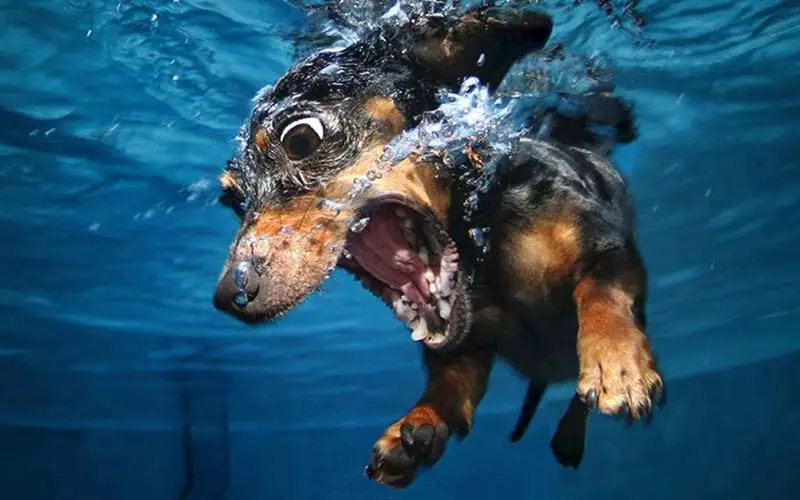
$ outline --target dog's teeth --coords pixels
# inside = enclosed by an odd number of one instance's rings
[[[404,294],[400,296],[400,298],[401,300],[406,303],[410,303],[411,301],[411,299],[406,295]]]
[[[440,293],[442,297],[448,297],[453,291],[453,273],[448,270],[443,270],[440,276]]]
[[[394,214],[399,218],[404,219],[407,215],[405,210],[401,207],[396,207],[394,210]]]
[[[420,259],[426,266],[429,265],[429,255],[428,251],[426,247],[422,246],[419,251],[419,257]]]
[[[433,283],[435,280],[435,276],[432,270],[432,269],[429,268],[425,270],[424,276],[425,280],[429,283]]]
[[[412,310],[418,310],[419,306],[419,305],[415,303],[411,303],[410,307],[411,307]]]
[[[402,218],[401,221],[402,226],[409,230],[413,228],[413,221],[409,218]]]
[[[408,305],[400,300],[396,300],[393,304],[393,306],[396,318],[405,323],[407,323],[412,320],[417,316],[417,313],[411,309]]]
[[[404,237],[405,237],[407,241],[412,247],[417,245],[416,244],[416,238],[413,232],[413,231],[403,228]]]
[[[429,288],[430,293],[431,295],[435,295],[438,291],[438,288],[435,283],[430,283]]]
[[[446,321],[450,318],[451,308],[450,302],[444,299],[439,299],[438,304],[439,316]]]
[[[427,334],[427,325],[425,319],[421,316],[413,328],[411,335],[412,340],[416,341],[420,341],[426,338]]]

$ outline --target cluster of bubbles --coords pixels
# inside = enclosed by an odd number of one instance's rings
[[[435,165],[443,165],[458,176],[461,185],[468,189],[464,204],[464,220],[469,224],[473,223],[473,215],[479,212],[482,196],[488,192],[494,181],[498,159],[510,151],[518,138],[524,135],[545,138],[549,133],[551,122],[546,118],[532,123],[529,119],[537,110],[556,109],[567,112],[579,112],[581,95],[609,89],[613,84],[613,73],[608,57],[600,51],[587,57],[571,54],[559,46],[553,46],[549,51],[531,56],[514,66],[496,92],[490,92],[489,88],[475,77],[466,78],[457,92],[443,90],[438,94],[439,106],[435,110],[424,114],[418,126],[405,132],[390,142],[383,151],[374,170],[381,171],[389,170],[411,155],[433,160]],[[476,247],[484,254],[488,251],[487,227],[476,226],[470,229],[470,235]],[[356,178],[348,196],[352,201],[370,188],[374,176]],[[477,153],[478,165],[468,154],[469,150]]]

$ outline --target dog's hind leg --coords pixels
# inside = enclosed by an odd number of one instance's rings
[[[550,444],[553,453],[558,463],[565,467],[571,467],[577,469],[582,461],[585,445],[586,426],[589,410],[577,394],[572,398],[566,411],[560,420]]]
[[[546,385],[542,386],[533,383],[529,383],[524,401],[516,425],[509,438],[511,442],[518,442],[524,435],[537,409],[546,390]]]
[[[481,349],[455,355],[443,355],[425,349],[423,358],[427,371],[427,382],[425,392],[417,403],[406,415],[386,429],[383,435],[377,442],[365,471],[368,477],[397,488],[406,487],[415,477],[418,467],[430,467],[438,461],[450,436],[465,437],[471,429],[474,411],[485,394],[494,356],[492,349]]]
[[[580,372],[576,392],[589,407],[609,415],[621,415],[631,419],[647,419],[651,416],[654,402],[661,403],[663,393],[663,381],[657,370],[644,328],[644,305],[646,294],[646,275],[637,250],[632,242],[627,247],[608,251],[596,257],[593,265],[578,282],[573,294],[577,308],[579,326],[577,346]]]

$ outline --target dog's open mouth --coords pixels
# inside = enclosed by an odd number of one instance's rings
[[[349,233],[346,246],[339,265],[354,274],[364,285],[393,309],[395,316],[410,328],[412,340],[423,341],[429,348],[438,349],[454,346],[460,336],[454,316],[458,316],[459,255],[456,245],[432,215],[403,198],[385,197],[371,202],[359,217]]]

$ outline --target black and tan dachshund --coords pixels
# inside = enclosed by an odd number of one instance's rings
[[[625,184],[592,130],[594,125],[611,125],[621,143],[635,136],[631,108],[609,94],[597,95],[599,113],[579,117],[551,112],[550,133],[544,138],[524,137],[514,141],[512,149],[499,156],[467,148],[463,159],[414,152],[394,162],[383,152],[391,140],[419,125],[421,115],[436,108],[439,88],[456,89],[466,76],[475,76],[494,90],[519,58],[545,47],[553,27],[549,17],[537,12],[483,7],[457,17],[421,16],[400,27],[383,27],[344,49],[319,51],[292,67],[276,84],[258,95],[250,121],[240,131],[241,149],[221,175],[222,201],[242,219],[214,293],[214,306],[249,324],[266,323],[285,313],[314,292],[337,266],[348,271],[395,312],[421,346],[427,377],[425,392],[407,414],[387,428],[376,444],[366,469],[368,477],[397,488],[410,484],[420,467],[429,467],[439,459],[450,436],[464,437],[472,427],[474,413],[486,390],[492,366],[498,356],[529,381],[529,389],[512,441],[520,438],[548,385],[577,378],[577,390],[550,445],[562,465],[577,467],[583,455],[585,423],[589,410],[646,421],[661,398],[663,386],[645,332],[646,273],[635,241],[633,205]],[[479,172],[486,161],[493,161],[494,177],[469,225],[464,216],[468,171]],[[477,223],[488,228],[486,253],[477,251],[467,232]]]

